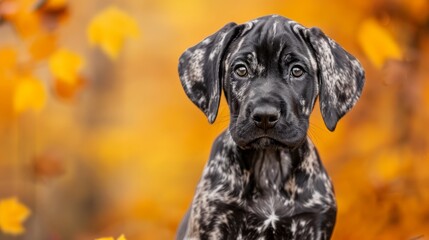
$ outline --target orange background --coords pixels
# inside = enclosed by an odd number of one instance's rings
[[[308,0],[216,0],[142,0],[92,1],[74,0],[67,3],[67,17],[56,30],[59,44],[83,55],[87,64],[82,72],[87,84],[71,99],[60,99],[52,90],[46,62],[32,69],[42,79],[48,94],[47,103],[39,113],[30,111],[17,115],[10,111],[10,94],[6,87],[8,83],[1,79],[0,100],[0,197],[17,196],[31,211],[31,215],[25,223],[26,233],[15,237],[0,232],[0,239],[92,239],[104,236],[118,236],[123,233],[129,239],[172,239],[179,222],[189,205],[214,139],[228,124],[228,109],[223,101],[216,122],[210,126],[202,113],[188,100],[181,87],[177,72],[178,58],[185,49],[197,43],[229,22],[242,23],[257,17],[275,13],[293,19],[306,26],[317,26],[360,60],[366,70],[367,78],[362,97],[353,110],[342,119],[333,134],[326,130],[317,107],[313,113],[309,132],[334,183],[339,209],[333,239],[429,239],[429,133],[427,129],[429,117],[429,3],[424,0],[378,0],[374,1]],[[127,42],[116,60],[111,60],[97,48],[89,47],[85,27],[95,14],[110,4],[116,5],[136,20],[140,30],[140,37]],[[363,34],[365,41],[358,38],[362,24],[369,19],[375,19],[390,35],[401,50],[401,59],[383,58],[383,67],[377,67],[362,47],[378,40],[377,35]],[[24,43],[8,22],[0,23],[0,46],[8,45],[22,51],[26,48]],[[382,53],[383,43],[377,49]]]

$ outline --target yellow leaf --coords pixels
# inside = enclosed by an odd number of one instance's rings
[[[0,200],[0,229],[5,233],[15,235],[22,234],[24,231],[22,224],[28,217],[30,214],[30,210],[26,206],[21,203],[14,197],[6,199]]]
[[[126,38],[138,37],[139,31],[138,26],[134,19],[129,16],[124,12],[116,7],[110,6],[102,11],[92,19],[88,27],[87,31],[89,42],[93,45],[98,45],[110,58],[115,59],[122,48]]]
[[[36,36],[32,39],[32,41],[29,46],[29,51],[32,56],[35,60],[39,60],[47,58],[50,54],[52,54],[57,47],[57,39],[56,35],[43,33]]]
[[[28,77],[23,77],[19,79],[16,87],[14,93],[13,103],[15,112],[20,113],[24,112],[24,111],[32,109],[36,111],[40,111],[45,104],[46,100],[46,95],[45,90],[40,80],[37,79],[31,76],[26,76]]]
[[[35,11],[33,11],[34,0],[22,0],[18,1],[7,1],[6,4],[8,4],[10,9],[4,16],[4,18],[12,23],[16,31],[21,37],[26,38],[30,37],[40,32],[41,32],[40,24],[41,20],[39,14]]]
[[[74,85],[79,79],[79,73],[83,66],[84,62],[80,56],[68,50],[64,49],[59,49],[50,57],[49,62],[49,66],[50,70],[55,78],[68,84]]]
[[[389,31],[379,24],[376,20],[372,19],[367,19],[362,23],[358,32],[358,41],[364,52],[368,58],[377,68],[381,68],[387,59],[393,59],[402,60],[402,52],[398,44],[394,38],[389,32]]]
[[[126,240],[125,236],[123,234],[116,240]]]
[[[61,98],[63,100],[73,100],[77,93],[84,87],[85,83],[85,79],[79,76],[76,81],[75,83],[71,84],[68,83],[60,80],[61,79],[55,79],[54,81],[53,88],[57,96]]]
[[[105,237],[103,238],[98,238],[94,240],[114,240],[114,238],[112,237]],[[126,240],[126,239],[123,234],[121,236],[116,239],[118,240]]]

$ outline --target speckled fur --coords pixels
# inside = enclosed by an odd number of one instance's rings
[[[332,186],[328,176],[321,163],[316,150],[309,138],[299,149],[291,150],[268,150],[255,154],[248,152],[237,147],[227,130],[218,137],[214,144],[210,159],[205,168],[192,204],[192,216],[189,223],[186,239],[302,239],[326,239],[331,234],[335,221],[336,205]],[[249,160],[253,161],[254,166],[244,167]],[[251,159],[245,159],[249,154]],[[248,187],[254,184],[255,188]]]
[[[356,102],[360,96],[364,82],[364,71],[356,59],[316,28],[306,28],[296,22],[276,15],[256,19],[241,25],[230,23],[183,54],[179,63],[179,75],[186,94],[206,115],[211,123],[216,119],[222,86],[230,106],[231,116],[230,126],[216,139],[199,183],[190,209],[180,227],[177,239],[224,239],[269,240],[273,239],[320,240],[330,239],[335,224],[337,208],[332,184],[322,164],[317,151],[311,140],[307,137],[308,119],[318,95],[320,99],[321,112],[329,130],[334,130],[338,121]],[[263,132],[248,119],[248,110],[256,104],[273,104],[269,97],[281,103],[281,124]],[[304,79],[290,80],[288,62],[297,55],[307,71]],[[247,80],[237,80],[231,73],[234,63],[239,57],[244,58],[250,72]],[[285,61],[279,71],[273,71],[274,64]],[[264,56],[258,49],[264,49]]]

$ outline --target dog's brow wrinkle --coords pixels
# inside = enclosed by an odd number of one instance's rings
[[[311,66],[316,73],[318,68],[317,66],[317,63],[314,57],[312,52],[311,52],[309,47],[306,47],[307,54],[309,57],[310,62]]]
[[[243,36],[241,40],[240,40],[235,48],[234,53],[233,51],[232,56],[236,55],[239,50],[240,50],[243,43],[246,39],[245,35],[244,38]]]
[[[310,101],[310,105],[304,114],[309,115],[317,97],[319,93],[319,83],[317,75],[315,75],[314,78],[314,89],[313,96],[314,96],[311,102]],[[315,57],[314,57],[312,52],[309,47],[306,47],[307,54],[312,68],[314,72],[318,72],[318,66]]]
[[[276,59],[280,60],[281,55],[283,51],[282,51],[286,42],[283,40],[281,41],[279,41],[279,47],[280,51],[277,51],[276,58]]]
[[[259,72],[258,63],[257,55],[256,52],[253,51],[248,55],[251,66],[251,68],[255,70],[257,72]]]
[[[273,33],[273,39],[272,37],[273,41],[274,41],[277,31],[277,29],[278,21],[275,21],[273,25],[272,31]]]
[[[230,61],[231,53],[228,53],[225,59],[227,60],[224,61],[224,65],[225,73],[224,71],[225,77],[226,79],[226,75],[227,77],[229,73]]]
[[[255,23],[253,22],[247,22],[245,25],[245,27],[242,32],[241,34],[242,36],[246,34],[248,31],[252,29]]]
[[[297,23],[296,22],[293,26],[292,30],[293,28],[293,30],[296,34],[300,34],[301,31],[305,29],[303,26]]]

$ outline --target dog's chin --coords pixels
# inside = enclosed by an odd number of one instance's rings
[[[244,145],[243,148],[250,149],[274,149],[285,148],[288,146],[270,137],[260,137],[258,138],[257,138]]]
[[[294,141],[283,142],[270,137],[264,137],[259,137],[251,140],[245,141],[241,141],[237,142],[238,146],[243,149],[256,149],[260,150],[269,149],[293,149],[301,145],[304,141],[304,139],[301,139]]]

